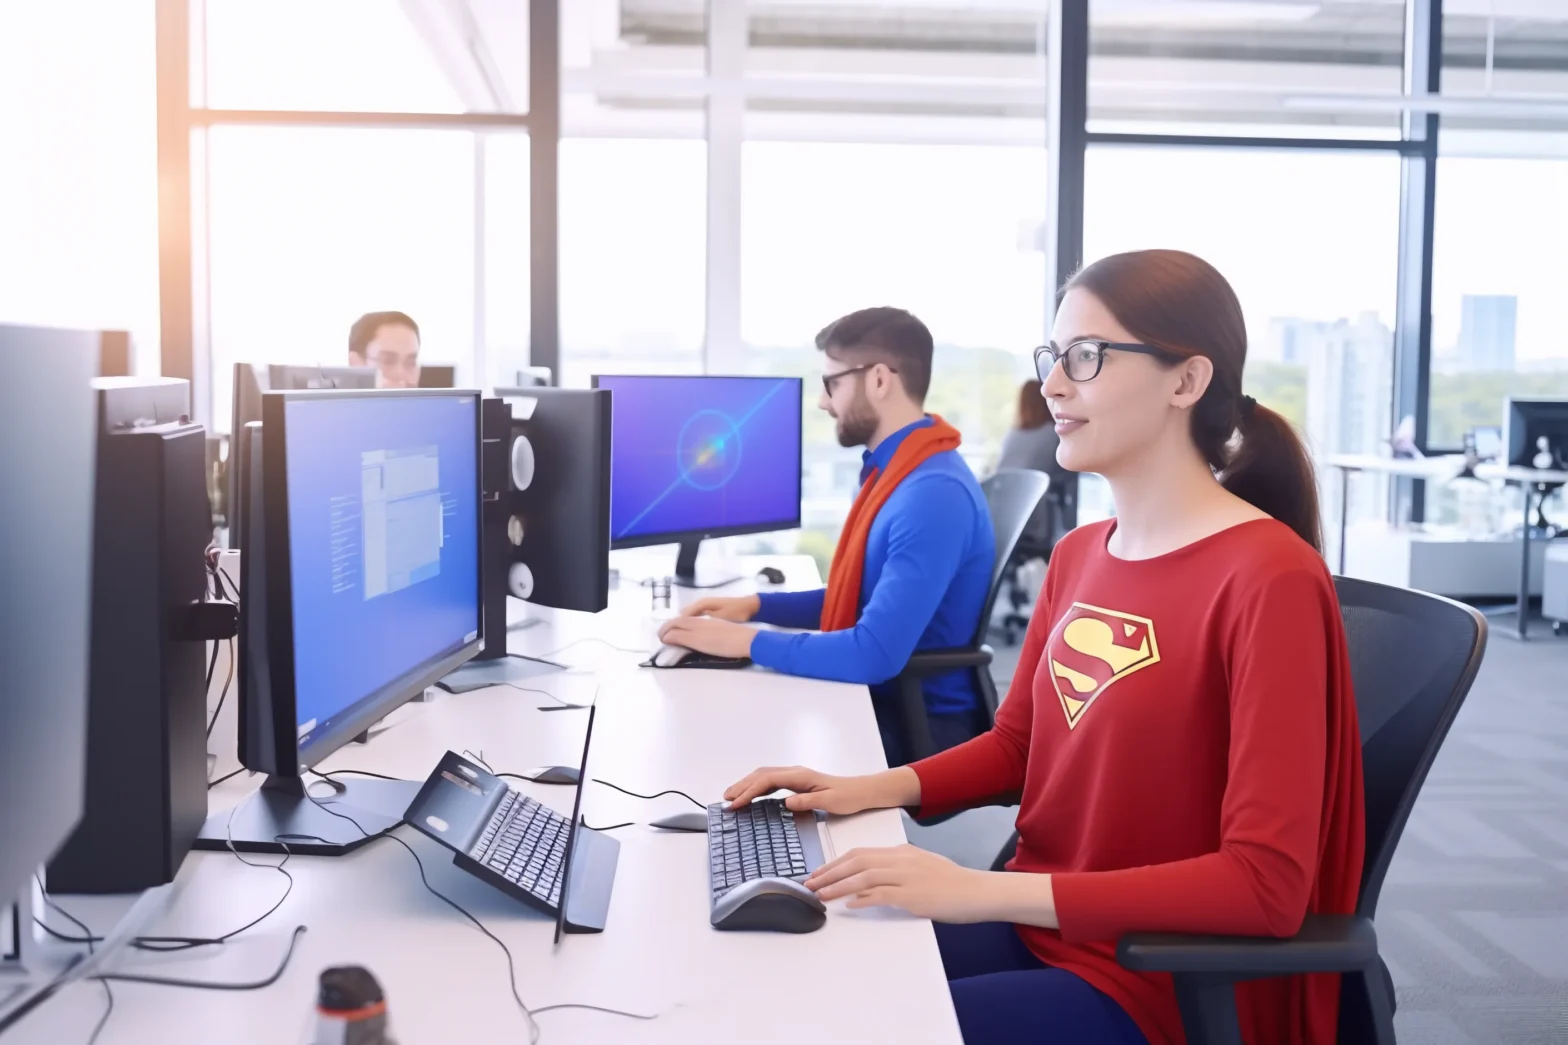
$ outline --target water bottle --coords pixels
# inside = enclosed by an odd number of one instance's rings
[[[384,994],[377,980],[367,969],[358,965],[327,968],[320,974],[313,1035],[309,1040],[310,1045],[396,1045],[390,1035],[389,1014]]]

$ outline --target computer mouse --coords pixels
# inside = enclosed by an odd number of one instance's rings
[[[758,572],[758,577],[765,580],[772,585],[780,585],[784,583],[786,578],[783,572],[775,567],[769,566],[765,566]]]
[[[655,653],[650,662],[654,667],[669,668],[675,667],[692,654],[693,651],[687,648],[673,645],[664,645]]]
[[[804,885],[791,879],[767,878],[748,881],[731,889],[713,904],[710,922],[718,930],[742,930],[804,933],[817,930],[826,922],[825,906],[818,896]]]
[[[704,811],[685,811],[665,816],[650,822],[650,826],[673,831],[698,832],[706,832],[708,827],[708,814]]]
[[[576,767],[556,765],[533,770],[520,775],[533,782],[545,784],[569,784],[574,785],[580,783],[580,770]]]
[[[642,666],[661,668],[684,668],[731,669],[748,667],[752,663],[749,658],[727,658],[710,655],[679,646],[664,645]]]

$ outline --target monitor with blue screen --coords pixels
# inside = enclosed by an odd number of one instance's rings
[[[242,633],[248,641],[242,655],[241,760],[245,767],[268,774],[271,793],[236,816],[232,831],[238,849],[281,852],[274,836],[287,836],[295,852],[331,854],[362,842],[355,827],[299,801],[300,775],[477,653],[481,646],[479,392],[366,390],[268,393],[264,396],[259,487],[248,502],[252,525],[242,557]],[[357,806],[354,816],[372,835],[396,825],[420,784],[356,779],[333,801]],[[226,845],[229,828],[203,832]]]
[[[614,549],[673,543],[682,545],[675,576],[688,583],[693,579],[697,542],[706,538],[799,528],[801,505],[802,381],[798,378],[706,376],[599,376],[594,377],[594,387],[611,390],[611,538]]]

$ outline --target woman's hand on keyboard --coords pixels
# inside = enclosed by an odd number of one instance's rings
[[[898,807],[918,804],[920,795],[919,779],[911,769],[904,767],[864,776],[832,776],[807,767],[768,767],[756,770],[726,790],[724,797],[734,809],[781,789],[797,792],[785,800],[786,807],[796,811],[819,810],[832,814],[845,815],[869,809]]]

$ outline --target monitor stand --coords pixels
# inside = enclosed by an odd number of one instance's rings
[[[699,574],[697,567],[697,561],[700,539],[680,541],[673,583],[677,586],[689,589],[713,589],[723,587],[740,581],[742,577],[724,570]]]
[[[299,777],[269,776],[258,791],[232,810],[210,814],[192,848],[209,851],[228,851],[230,844],[239,852],[326,856],[340,856],[401,825],[406,811],[424,782],[420,781],[384,780],[346,776],[312,781],[314,801],[305,794],[306,781]]]
[[[566,666],[550,660],[506,652],[504,642],[499,649],[483,651],[471,660],[451,672],[437,683],[440,688],[454,694],[506,684],[525,686],[530,681],[566,670]],[[530,616],[508,622],[508,633],[528,629],[544,622],[544,617]]]

